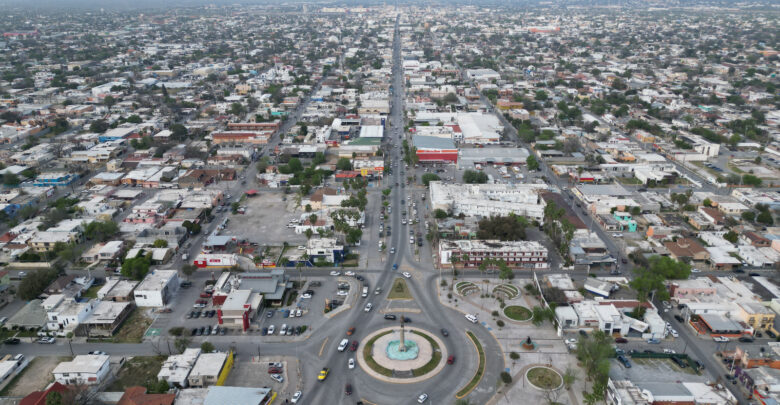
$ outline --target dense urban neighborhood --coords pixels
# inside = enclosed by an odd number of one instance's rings
[[[229,4],[135,9],[10,6],[0,14],[0,354],[0,405],[141,404],[170,405],[365,404],[772,405],[780,402],[780,194],[780,51],[777,4],[746,3],[556,4],[339,3]]]

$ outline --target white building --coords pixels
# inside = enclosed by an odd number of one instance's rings
[[[152,270],[136,288],[134,292],[134,298],[137,306],[142,307],[162,307],[168,304],[170,300],[179,288],[180,281],[177,270]]]
[[[507,215],[511,213],[540,221],[544,220],[544,209],[546,204],[539,193],[547,189],[547,185],[539,184],[447,184],[437,181],[429,183],[431,208],[452,211],[454,215],[479,216],[483,217]]]
[[[53,331],[59,336],[64,336],[71,332],[75,333],[75,329],[88,318],[99,301],[95,300],[91,300],[87,302],[79,302],[72,298],[66,298],[66,296],[61,294],[57,294],[49,296],[42,304],[47,314],[46,330]]]
[[[218,378],[220,374],[225,366],[228,355],[228,353],[220,352],[215,353],[201,353],[197,359],[188,377],[188,382],[191,387],[205,387],[216,384]]]
[[[537,241],[510,241],[488,240],[442,240],[439,244],[439,257],[443,265],[451,264],[454,256],[458,257],[457,264],[467,267],[479,267],[482,262],[487,259],[502,260],[512,269],[545,269],[549,266],[547,261],[548,255],[547,249]]]
[[[181,354],[169,356],[164,362],[157,376],[157,380],[165,380],[171,386],[186,388],[188,385],[188,377],[197,360],[201,353],[201,348],[188,348]]]
[[[76,385],[88,385],[101,384],[109,372],[109,355],[78,355],[72,361],[62,362],[56,366],[52,372],[57,382],[67,385],[71,384]]]

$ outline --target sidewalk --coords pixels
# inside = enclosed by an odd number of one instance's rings
[[[540,304],[532,297],[526,295],[523,286],[532,280],[516,279],[508,283],[489,275],[487,284],[470,279],[480,290],[464,297],[458,294],[451,282],[451,278],[446,278],[448,285],[441,288],[441,279],[437,279],[439,301],[444,305],[464,313],[475,314],[482,325],[494,336],[501,346],[507,371],[512,375],[512,383],[497,390],[496,395],[487,403],[493,405],[511,405],[517,403],[511,398],[523,398],[526,403],[546,403],[544,393],[525,383],[525,371],[532,365],[550,365],[562,375],[570,367],[577,371],[578,377],[570,390],[561,389],[557,402],[565,404],[578,405],[584,403],[581,394],[585,386],[584,373],[577,365],[576,357],[570,352],[549,322],[536,326],[531,322],[511,321],[503,315],[497,300],[493,297],[485,298],[479,296],[485,293],[492,293],[493,288],[501,284],[512,284],[520,290],[520,295],[512,299],[505,300],[505,305],[520,305],[530,309]],[[537,350],[529,352],[522,348],[523,341],[529,336],[537,346]],[[521,356],[516,360],[512,360],[510,356],[513,351]],[[506,325],[498,327],[497,322],[500,318]],[[491,316],[494,310],[500,312],[498,317]],[[447,298],[447,293],[452,293],[452,299]]]

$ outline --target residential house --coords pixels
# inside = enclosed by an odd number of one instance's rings
[[[59,363],[52,372],[56,381],[59,383],[67,385],[94,385],[102,383],[108,375],[110,366],[108,355],[76,355],[72,361],[67,361]]]

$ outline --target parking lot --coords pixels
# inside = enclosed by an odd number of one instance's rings
[[[627,368],[619,361],[615,359],[611,360],[610,377],[614,379],[646,380],[648,376],[653,376],[654,382],[659,382],[674,383],[678,381],[699,382],[705,382],[711,379],[705,371],[700,375],[695,374],[690,367],[682,368],[678,367],[671,359],[647,358],[633,358],[627,356],[631,364],[631,368]]]
[[[247,198],[240,204],[247,207],[245,214],[229,215],[229,221],[225,230],[221,234],[234,236],[238,239],[256,242],[261,245],[281,245],[286,241],[292,246],[303,245],[307,242],[304,234],[295,234],[294,229],[286,227],[291,218],[298,217],[304,212],[300,209],[295,210],[295,199],[293,194],[287,195],[277,190],[262,190],[255,197]],[[286,201],[281,200],[286,197]]]
[[[300,373],[298,361],[294,357],[268,356],[262,354],[258,357],[257,353],[251,354],[248,353],[239,359],[241,361],[236,361],[226,381],[225,385],[229,386],[248,387],[269,387],[278,393],[277,401],[284,403],[285,400],[291,398],[294,392],[300,389]],[[271,378],[269,371],[269,363],[278,363],[282,364],[282,371],[281,376],[285,379],[281,383]]]

